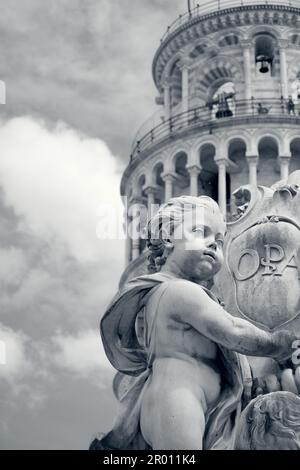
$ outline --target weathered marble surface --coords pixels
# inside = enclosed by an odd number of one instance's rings
[[[268,331],[290,330],[296,334],[300,334],[300,193],[298,189],[300,182],[300,171],[296,171],[290,175],[287,181],[282,181],[269,188],[259,186],[258,188],[248,185],[241,188],[236,192],[236,199],[241,208],[240,217],[235,221],[227,224],[227,234],[224,249],[224,255],[225,261],[220,271],[215,278],[215,284],[218,294],[224,302],[226,309],[236,316],[247,319],[254,324]],[[251,362],[257,376],[279,371],[272,361],[267,361],[255,360]]]
[[[289,330],[299,336],[300,328],[300,171],[294,171],[287,180],[280,181],[269,188],[259,186],[258,188],[248,185],[237,190],[235,195],[238,208],[238,214],[235,221],[227,224],[227,234],[224,249],[225,262],[215,278],[215,290],[222,299],[226,309],[234,315],[246,319],[267,331]],[[236,449],[300,449],[300,367],[291,360],[286,369],[270,358],[248,357],[254,379],[252,392],[255,397],[243,412],[238,428]]]
[[[235,444],[235,449],[240,450],[300,450],[300,397],[290,392],[282,391],[259,396],[253,400],[248,405],[243,411],[239,423],[237,431],[237,436]]]
[[[103,318],[101,324],[101,332],[106,354],[113,365],[120,373],[134,377],[125,381],[120,375],[115,381],[115,392],[121,402],[121,410],[113,430],[91,445],[93,449],[122,449],[151,447],[155,449],[233,449],[235,433],[242,405],[250,396],[251,375],[245,355],[269,357],[281,361],[291,355],[291,341],[296,338],[292,332],[274,332],[264,331],[245,319],[232,317],[219,303],[216,297],[206,288],[220,269],[223,261],[223,246],[225,226],[221,213],[216,203],[208,197],[182,197],[172,199],[168,204],[162,207],[153,222],[154,230],[149,239],[150,255],[150,267],[158,271],[154,274],[135,279],[116,296]],[[263,267],[269,269],[275,255],[271,252]],[[174,226],[171,234],[165,235],[169,227],[171,208],[174,212],[171,217]],[[183,212],[185,203],[191,208]],[[195,212],[195,205],[203,210]]]

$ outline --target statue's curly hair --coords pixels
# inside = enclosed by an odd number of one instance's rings
[[[280,441],[287,438],[294,450],[300,450],[300,398],[293,393],[285,391],[279,391],[258,396],[249,403],[243,412],[237,431],[237,438],[235,448],[238,450],[278,450],[282,449]]]
[[[147,227],[147,245],[149,252],[148,259],[149,263],[148,267],[148,271],[152,273],[160,271],[162,265],[165,264],[167,257],[166,245],[170,240],[177,226],[183,223],[184,214],[198,207],[202,207],[208,209],[213,213],[223,217],[221,213],[218,205],[214,200],[207,196],[194,197],[192,196],[181,196],[179,197],[173,198],[161,206],[156,214],[150,220]]]

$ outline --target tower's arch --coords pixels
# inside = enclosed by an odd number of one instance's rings
[[[279,143],[277,139],[271,135],[267,135],[269,136],[264,136],[259,139],[258,144],[259,165],[258,166],[258,184],[266,186],[270,186],[278,180],[280,176],[280,171],[278,163],[279,155]]]
[[[228,58],[220,56],[211,60],[202,66],[199,66],[198,73],[195,80],[195,94],[207,101],[216,92],[218,88],[227,82],[231,82],[235,83],[240,80],[241,80],[242,76],[239,64],[237,64]]]
[[[290,159],[289,170],[290,173],[296,170],[300,170],[300,136],[298,137],[294,137],[290,143],[291,161]]]

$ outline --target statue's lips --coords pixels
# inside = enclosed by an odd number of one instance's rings
[[[216,256],[214,252],[210,251],[206,251],[202,254],[205,254],[203,255],[213,260],[214,261],[216,260]]]

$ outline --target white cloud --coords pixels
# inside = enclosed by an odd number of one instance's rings
[[[4,190],[5,202],[13,208],[2,207],[0,233],[1,242],[0,263],[1,294],[0,299],[1,322],[11,326],[4,329],[9,348],[10,366],[0,367],[12,386],[0,377],[1,411],[0,427],[8,431],[0,435],[0,448],[82,448],[94,431],[108,430],[116,408],[110,383],[113,374],[102,350],[97,324],[109,299],[113,294],[123,266],[124,243],[100,242],[96,239],[95,230],[99,220],[97,214],[98,204],[119,197],[119,183],[122,166],[109,149],[128,161],[131,138],[140,124],[157,108],[154,103],[155,89],[150,71],[152,58],[167,23],[183,8],[181,0],[136,0],[64,0],[46,3],[39,0],[0,0],[1,8],[2,77],[7,83],[7,103],[1,108],[5,116],[38,115],[53,123],[60,119],[92,136],[100,136],[104,140],[86,138],[61,124],[51,129],[31,117],[13,119],[0,125],[0,185]],[[22,216],[15,224],[14,212]],[[94,384],[107,387],[102,392]],[[19,333],[21,328],[28,336]]]
[[[25,256],[22,250],[14,247],[11,247],[4,250],[0,248],[0,285],[4,286],[14,284],[18,284],[24,276],[26,269],[27,264]]]
[[[61,119],[93,136],[101,135],[113,150],[122,156],[123,161],[128,161],[131,139],[142,122],[158,109],[154,102],[156,91],[151,74],[151,62],[160,39],[168,24],[187,7],[182,0],[62,0],[55,2],[41,2],[41,0],[0,0],[1,9],[0,24],[0,35],[2,46],[1,78],[5,77],[8,90],[7,103],[4,110],[10,115],[37,114],[55,121]]]
[[[53,338],[54,352],[52,355],[52,362],[58,367],[67,371],[72,374],[82,378],[88,378],[101,387],[106,387],[113,375],[114,370],[106,358],[101,341],[99,332],[92,330],[87,330],[75,336],[60,334]]]
[[[18,333],[0,323],[0,339],[2,348],[2,359],[4,358],[4,360],[0,361],[0,377],[11,383],[23,377],[29,367],[29,363],[26,357],[25,350],[25,346],[28,339],[23,333],[18,332]],[[3,356],[4,351],[4,357]]]
[[[119,195],[120,173],[119,164],[103,141],[86,137],[60,123],[52,129],[29,117],[21,117],[0,124],[1,153],[0,158],[0,211],[2,218],[0,237],[0,310],[1,314],[0,335],[0,351],[4,364],[0,361],[1,413],[6,412],[6,422],[12,422],[14,415],[40,410],[46,413],[50,398],[50,388],[64,390],[64,383],[81,383],[89,392],[92,388],[111,390],[111,384],[114,373],[103,352],[98,327],[98,323],[106,305],[115,292],[124,264],[124,241],[102,240],[96,239],[96,229],[99,222],[99,204],[113,204],[116,213],[123,218],[123,209]]]
[[[44,124],[27,117],[13,119],[3,124],[0,129],[1,152],[0,167],[0,183],[4,189],[7,203],[13,206],[17,214],[24,215],[29,228],[44,238],[58,237],[65,242],[72,254],[81,260],[95,260],[97,256],[121,256],[124,243],[118,244],[118,254],[114,248],[111,253],[101,250],[101,242],[96,237],[97,213],[100,204],[111,203],[118,215],[122,218],[122,208],[119,192],[120,177],[117,159],[113,156],[104,142],[98,139],[93,139],[80,135],[62,123],[57,124],[53,130],[47,129]]]

